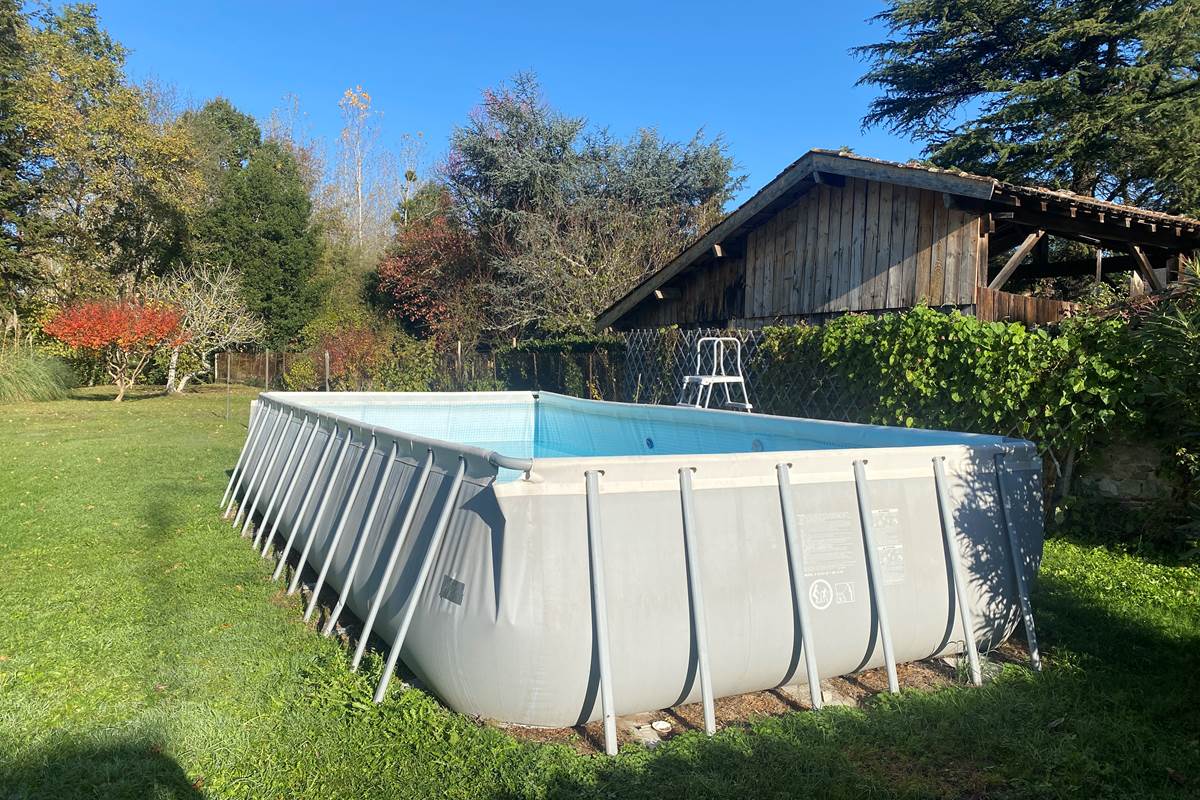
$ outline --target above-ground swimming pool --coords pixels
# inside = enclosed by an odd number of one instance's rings
[[[1036,660],[1027,590],[1040,558],[1042,539],[1040,459],[1029,442],[994,436],[870,426],[689,408],[598,402],[542,393],[267,393],[255,402],[247,442],[226,492],[229,506],[257,521],[255,543],[280,551],[278,577],[290,552],[317,577],[309,615],[323,586],[335,591],[338,603],[323,620],[328,633],[347,608],[365,623],[354,666],[373,631],[391,650],[381,693],[398,657],[452,709],[507,723],[558,727],[604,718],[609,739],[614,716],[703,701],[710,730],[713,698],[801,683],[819,706],[818,680],[884,665],[895,689],[895,663],[966,652],[977,679],[976,649],[997,647],[1022,619]]]

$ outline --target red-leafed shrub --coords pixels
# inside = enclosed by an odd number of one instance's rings
[[[317,353],[327,352],[329,356],[329,375],[331,383],[335,388],[360,390],[364,388],[375,367],[387,354],[387,344],[374,330],[365,327],[342,330],[323,336],[318,345]]]
[[[455,329],[457,335],[461,335],[461,317],[464,312],[478,316],[481,309],[462,310],[466,277],[475,271],[476,255],[473,241],[465,231],[446,215],[438,214],[429,219],[409,225],[400,230],[387,255],[378,265],[379,290],[389,301],[392,315],[402,321],[415,333],[437,337],[447,329]]]
[[[117,388],[116,401],[122,400],[128,388],[134,384],[159,348],[180,343],[185,338],[181,328],[181,313],[170,306],[111,300],[92,300],[69,305],[43,326],[46,333],[70,346],[95,353],[104,361],[107,373]]]

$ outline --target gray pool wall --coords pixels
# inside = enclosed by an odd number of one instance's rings
[[[615,709],[620,715],[700,700],[680,512],[679,469],[694,468],[699,577],[705,596],[707,641],[715,696],[721,697],[806,681],[776,478],[776,464],[789,463],[812,619],[809,634],[822,677],[845,675],[885,663],[870,592],[851,464],[865,459],[875,539],[897,662],[961,653],[963,644],[938,514],[932,463],[943,457],[978,646],[985,652],[1010,637],[1019,619],[1015,577],[1000,513],[995,454],[1006,454],[1008,507],[1025,579],[1032,583],[1042,552],[1041,464],[1032,443],[1000,437],[887,428],[712,411],[601,403],[540,393],[433,394],[273,393],[261,394],[254,413],[284,414],[282,453],[318,419],[322,425],[298,485],[333,486],[328,511],[314,527],[315,502],[299,520],[300,490],[280,512],[279,542],[296,529],[296,551],[312,536],[307,565],[315,571],[325,564],[336,523],[345,511],[345,531],[329,562],[327,583],[360,619],[365,617],[427,453],[435,463],[373,632],[392,643],[460,458],[465,466],[464,483],[428,580],[420,594],[401,658],[440,698],[457,711],[512,724],[570,726],[602,716],[591,596],[584,472],[599,469],[599,504]],[[752,425],[767,435],[825,440],[822,450],[536,458],[527,472],[501,470],[491,450],[396,431],[357,420],[365,403],[431,408],[459,402],[546,403],[584,413],[680,420],[702,429]],[[334,458],[316,475],[317,454],[335,425],[339,441],[349,430],[355,438],[340,474],[332,475]],[[370,458],[361,491],[349,509],[344,506],[362,457]],[[292,477],[282,456],[261,482],[269,488]],[[378,491],[383,501],[371,530],[361,530],[368,506]],[[346,581],[352,552],[365,534],[363,557],[353,581]],[[386,486],[377,485],[393,443],[398,453]]]

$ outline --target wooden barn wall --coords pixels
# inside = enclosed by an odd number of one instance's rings
[[[747,236],[745,317],[753,318],[906,308],[924,299],[933,305],[970,305],[974,303],[980,247],[978,215],[946,207],[941,195],[930,191],[847,177],[844,188],[819,185]]]
[[[737,319],[766,319],[911,307],[924,299],[932,305],[970,306],[976,302],[977,268],[985,256],[980,236],[980,218],[976,214],[946,207],[940,193],[849,177],[842,188],[819,184],[747,235],[744,257],[713,262],[695,267],[675,282],[682,296],[662,302],[649,297],[617,323],[622,328],[717,324]]]
[[[744,263],[742,258],[728,258],[699,265],[686,274],[684,282],[679,285],[680,297],[667,300],[658,300],[651,296],[634,308],[619,321],[616,327],[623,329],[650,327],[663,327],[676,324],[705,326],[710,325],[722,326],[730,320],[743,316],[744,278]]]

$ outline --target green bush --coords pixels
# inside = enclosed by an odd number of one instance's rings
[[[1051,460],[1057,477],[1065,474],[1077,457],[1105,427],[1118,418],[1131,425],[1138,419],[1136,351],[1123,320],[1084,314],[1064,321],[1057,331],[1029,330],[1017,323],[989,323],[955,312],[945,314],[923,306],[905,312],[880,316],[846,315],[819,327],[806,325],[766,328],[753,365],[762,383],[791,385],[776,401],[803,406],[806,390],[853,398],[866,412],[864,422],[960,430],[1013,436],[1033,440]],[[787,378],[803,369],[811,371],[814,363],[821,364],[820,387],[804,387]],[[772,410],[782,413],[796,413],[787,407]]]
[[[71,389],[78,385],[78,378],[66,362],[58,358],[17,349],[0,351],[0,403],[54,400],[65,398]]]

